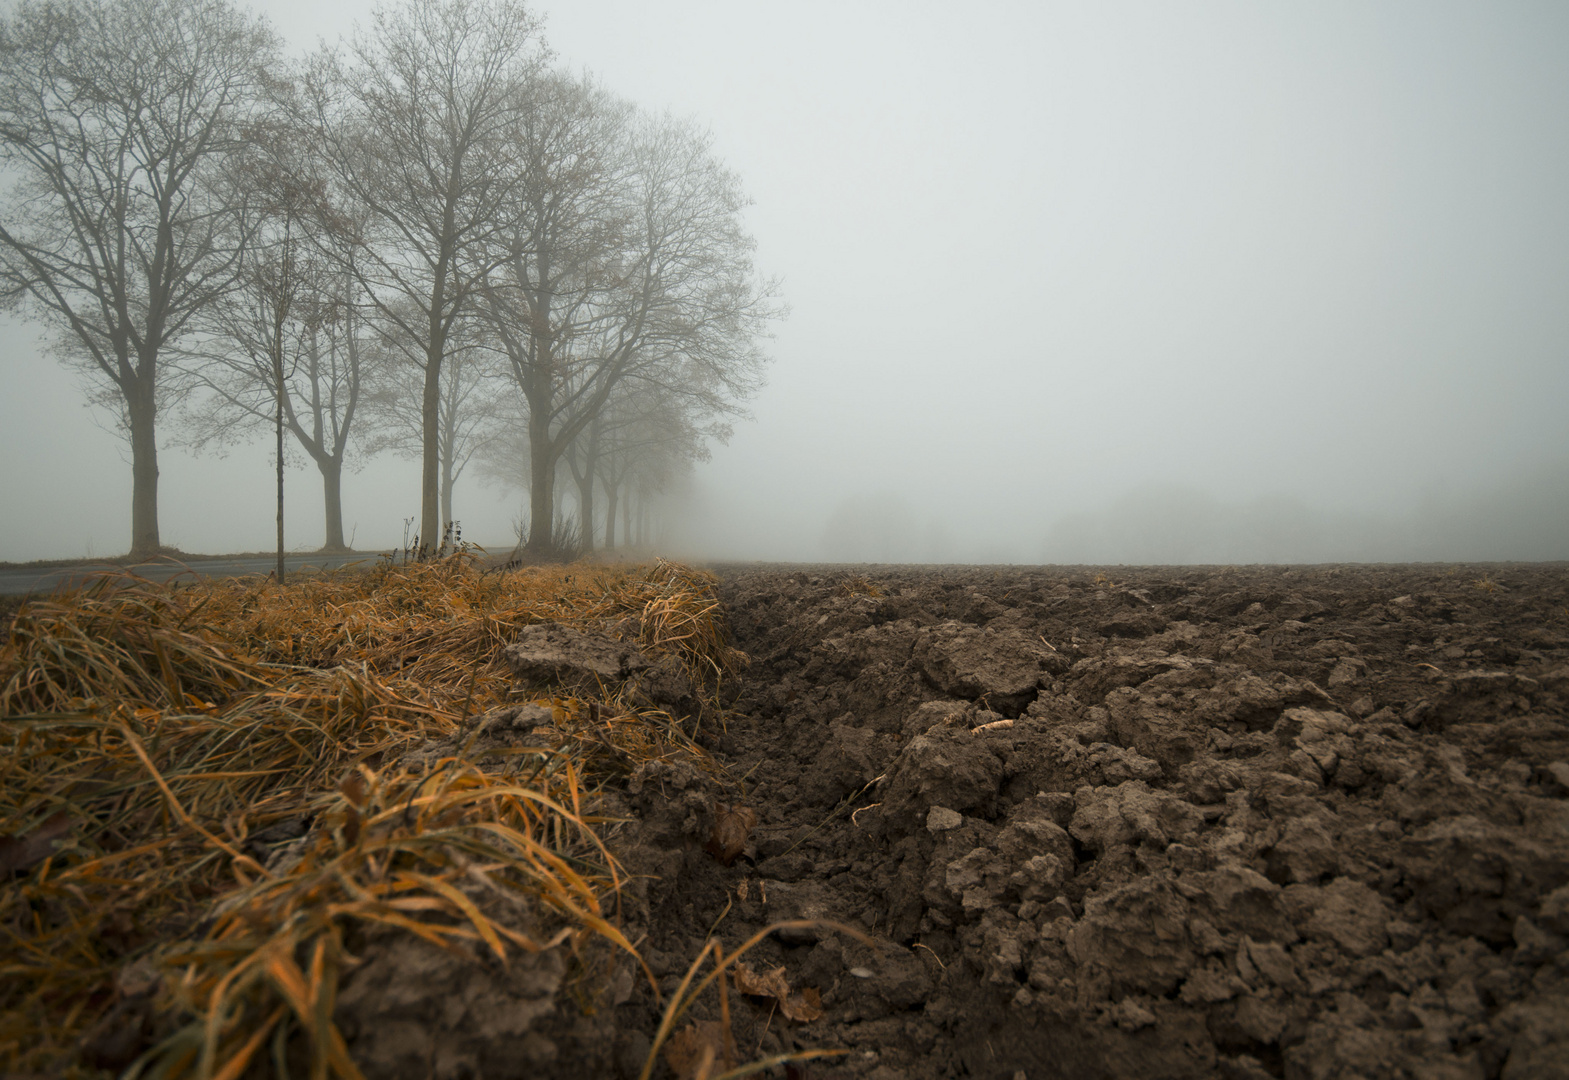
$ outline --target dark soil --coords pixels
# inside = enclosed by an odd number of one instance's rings
[[[635,878],[621,893],[619,917],[668,999],[711,937],[730,951],[773,921],[820,920],[770,935],[746,959],[759,979],[782,974],[794,1003],[729,991],[735,1061],[824,1047],[848,1052],[772,1075],[880,1080],[1107,1078],[1569,1078],[1569,567],[1517,565],[1484,567],[1014,568],[724,568],[720,588],[737,644],[752,656],[721,731],[709,713],[701,737],[719,763],[624,760],[598,808],[617,819],[606,840]],[[607,946],[546,950],[510,967],[461,962],[405,935],[350,975],[337,1014],[368,1077],[638,1076],[660,1013],[642,972]],[[701,715],[686,679],[609,638],[590,643],[542,625],[508,653],[523,678],[626,679],[634,698]],[[681,1022],[698,1021],[688,1043],[722,1032],[719,995],[710,990]],[[512,709],[495,738],[542,723],[548,712]]]
[[[722,592],[738,645],[754,658],[716,752],[734,780],[728,787],[701,775],[634,774],[626,800],[639,821],[618,839],[634,869],[659,876],[632,917],[651,966],[670,991],[712,931],[730,948],[778,918],[829,918],[863,930],[875,947],[826,929],[770,937],[750,958],[756,971],[782,964],[791,988],[818,988],[825,1014],[809,1024],[787,1024],[767,1000],[733,997],[733,1027],[741,1059],[808,1046],[850,1050],[797,1076],[898,1078],[1289,1077],[1569,1077],[1569,573],[1562,565],[1453,568],[1427,567],[722,569]],[[743,854],[727,866],[705,850],[718,801],[751,807],[759,819]],[[617,1010],[619,1069],[633,1072],[655,1018],[645,988]]]

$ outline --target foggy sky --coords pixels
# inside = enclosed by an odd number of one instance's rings
[[[685,554],[740,558],[1093,562],[1569,558],[1569,9],[1561,4],[1001,4],[561,1],[539,5],[556,55],[642,106],[703,121],[749,194],[759,271],[780,278],[792,315],[776,329],[767,387],[682,497],[669,544]],[[129,542],[130,469],[115,437],[95,426],[69,374],[39,353],[34,329],[12,323],[0,335],[0,435],[5,455],[0,560],[119,553]],[[271,467],[264,441],[223,460],[164,450],[159,509],[164,542],[191,551],[266,549],[272,539]],[[418,462],[383,458],[344,480],[345,524],[360,548],[392,545],[418,507]],[[259,6],[297,51],[347,32],[371,5],[274,0]],[[507,543],[521,497],[464,477],[455,508],[470,538]],[[321,543],[320,480],[300,469],[290,474],[290,547]]]

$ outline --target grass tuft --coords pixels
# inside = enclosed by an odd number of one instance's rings
[[[355,964],[354,945],[371,927],[391,927],[447,948],[483,952],[497,963],[572,939],[598,938],[637,956],[610,915],[623,873],[600,840],[591,807],[608,765],[702,753],[670,717],[617,702],[550,701],[561,738],[472,757],[471,717],[523,700],[500,654],[523,624],[553,620],[629,628],[648,652],[676,656],[712,702],[745,657],[729,646],[709,577],[670,563],[620,568],[579,564],[490,572],[465,553],[442,560],[302,577],[284,587],[259,579],[158,584],[116,573],[18,609],[0,652],[0,1065],[8,1072],[92,1075],[107,1068],[133,1077],[239,1077],[258,1060],[292,1061],[305,1046],[311,1075],[359,1076],[331,1016],[339,978]]]

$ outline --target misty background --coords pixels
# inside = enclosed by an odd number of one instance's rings
[[[557,58],[644,107],[697,119],[746,190],[758,269],[780,279],[791,313],[768,343],[768,382],[731,438],[662,502],[660,549],[691,557],[853,561],[1188,562],[1569,559],[1569,10],[1558,4],[1042,5],[624,3],[561,2],[536,5]],[[70,371],[43,353],[34,327],[11,319],[0,332],[0,434],[5,454],[0,560],[120,554],[129,546],[130,466],[107,417],[95,419]],[[267,549],[273,540],[271,445],[265,438],[218,455],[160,454],[162,541],[192,552]],[[392,547],[419,506],[418,461],[382,455],[344,478],[345,531],[360,550]],[[456,486],[453,510],[470,540],[509,547],[523,495],[473,476]],[[277,2],[255,5],[299,53],[349,31],[371,6]],[[322,544],[320,478],[299,467],[289,473],[288,546],[307,550]]]

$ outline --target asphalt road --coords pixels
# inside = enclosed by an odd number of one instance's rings
[[[0,569],[0,595],[48,594],[58,587],[80,584],[94,574],[106,571],[126,571],[151,580],[162,581],[183,575],[197,577],[226,577],[271,573],[276,567],[276,556],[226,559],[201,559],[187,564],[164,559],[123,567],[108,563],[84,564],[45,569]],[[360,563],[368,567],[377,563],[375,554],[353,553],[345,555],[306,554],[285,556],[286,573],[308,569],[329,569]]]

